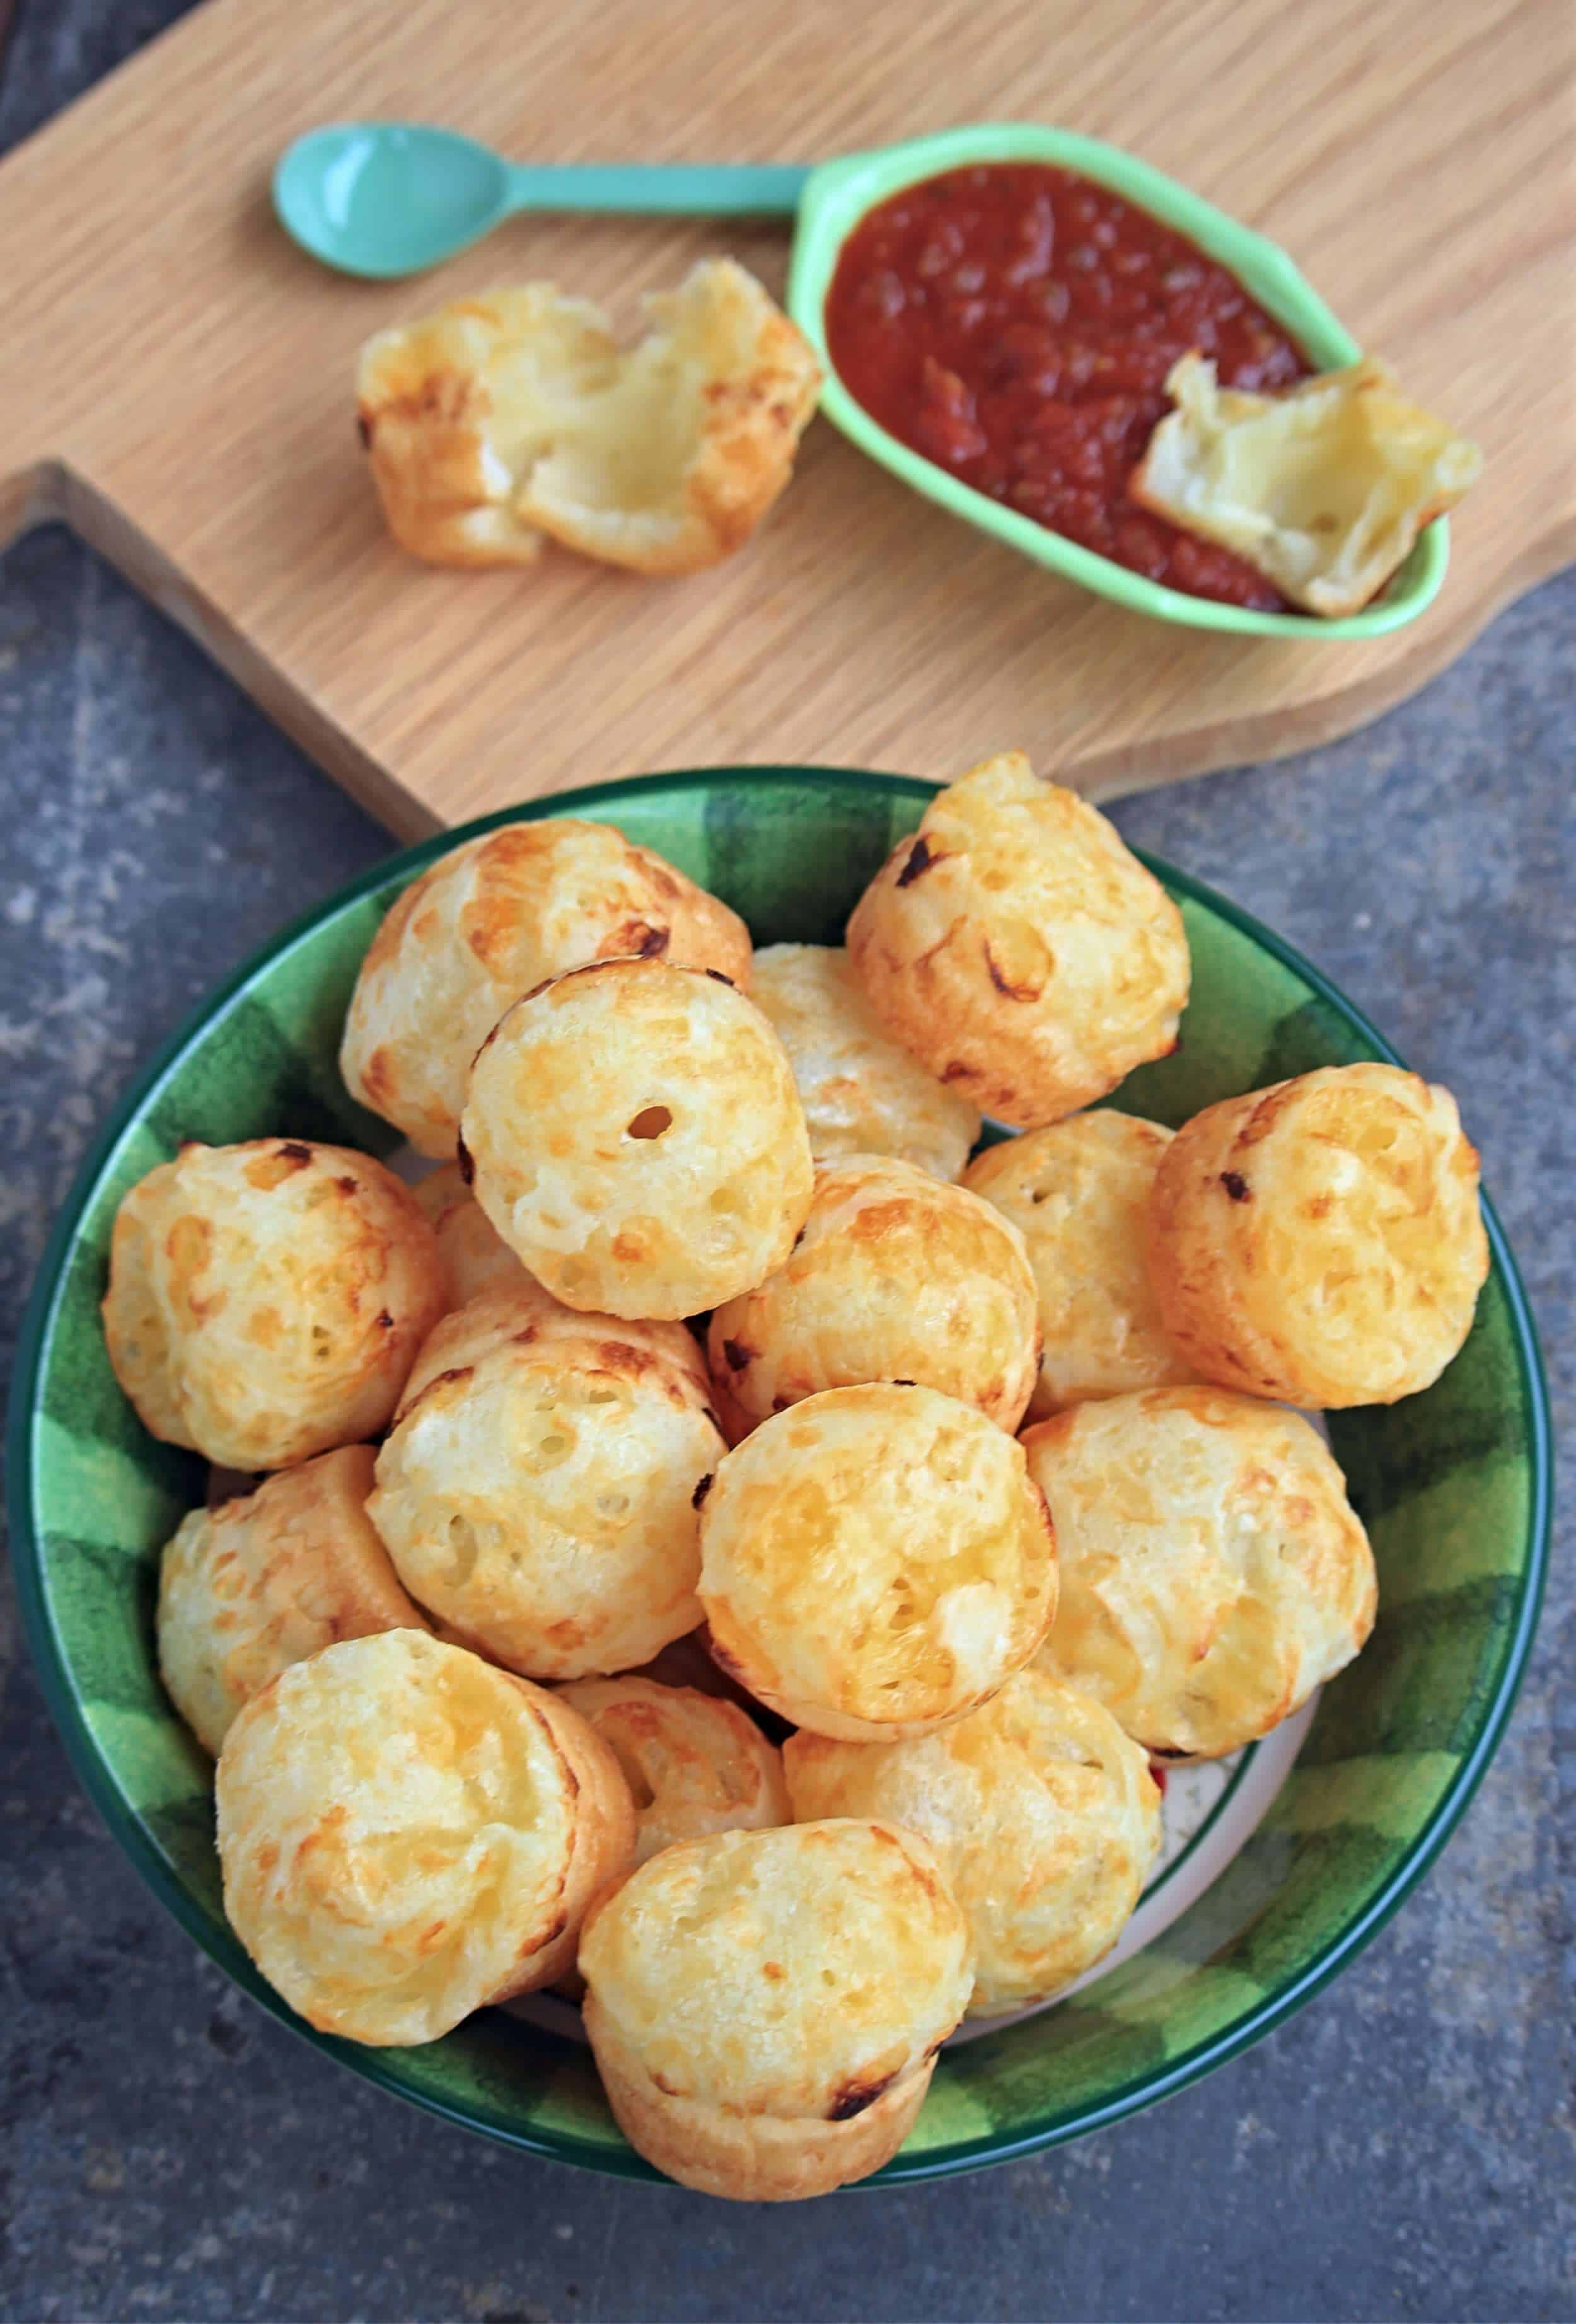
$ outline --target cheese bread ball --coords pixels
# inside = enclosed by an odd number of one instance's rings
[[[1035,1420],[1088,1398],[1190,1381],[1196,1376],[1170,1342],[1162,1325],[1147,1260],[1147,1213],[1155,1175],[1173,1133],[1157,1124],[1102,1108],[994,1145],[974,1158],[961,1182],[1000,1211],[1021,1231],[1037,1285],[1043,1348],[1028,1414]]]
[[[497,1234],[474,1198],[457,1163],[448,1163],[425,1176],[411,1188],[419,1206],[432,1225],[444,1267],[448,1307],[464,1305],[481,1292],[502,1286],[518,1287],[530,1280],[521,1261]]]
[[[1138,1900],[1161,1842],[1161,1796],[1145,1755],[1094,1698],[1033,1668],[1015,1673],[991,1701],[935,1734],[884,1744],[855,1744],[802,1732],[789,1738],[782,1756],[795,1815],[800,1819],[852,1816],[882,1819],[929,1840],[970,1927],[976,1973],[969,2015],[999,2015],[1058,1994],[1111,1950]]]
[[[881,2167],[917,2118],[938,2046],[962,2017],[972,1981],[967,1924],[926,1840],[881,1822],[842,1819],[694,1840],[663,1851],[596,1904],[585,1920],[578,1961],[587,1987],[584,2022],[614,2114],[632,2145],[682,2184],[735,2200],[783,2200],[819,2194]]]
[[[563,1680],[631,1668],[698,1623],[698,1497],[725,1449],[710,1408],[705,1370],[691,1336],[678,1324],[631,1323],[564,1309],[534,1283],[483,1294],[440,1322],[422,1350],[392,1433],[380,1452],[368,1510],[407,1589],[465,1642],[512,1669],[539,1679]]]
[[[892,1157],[862,1156],[826,1165],[816,1173],[815,1195],[798,1240],[780,1268],[757,1289],[714,1310],[708,1332],[708,1359],[724,1430],[735,1442],[762,1419],[821,1390],[881,1380],[919,1383],[972,1404],[1010,1433],[1023,1417],[1037,1375],[1039,1340],[1036,1286],[1018,1229],[979,1197]]]
[[[1044,1491],[1056,1532],[1061,1596],[1037,1666],[1092,1693],[1146,1749],[1207,1757],[1228,1753],[1268,1731],[1356,1655],[1369,1634],[1376,1612],[1376,1573],[1366,1531],[1348,1502],[1342,1474],[1314,1429],[1297,1414],[1218,1388],[1182,1387],[1086,1403],[1028,1430],[1023,1440],[1031,1474]]]
[[[560,1689],[560,1696],[583,1714],[613,1751],[636,1803],[636,1863],[641,1863],[674,1843],[727,1831],[776,1827],[791,1821],[780,1755],[745,1712],[732,1702],[689,1688],[665,1685],[641,1675],[580,1681]]]
[[[477,2008],[550,1982],[572,1963],[580,1921],[593,1895],[626,1868],[635,1841],[632,1803],[613,1755],[578,1713],[547,1692],[422,1631],[397,1630],[336,1644],[288,1669],[236,1716],[218,1761],[215,1799],[226,1914],[258,1969],[289,2004],[318,2030],[375,2046],[433,2041]]]
[[[1074,793],[1037,779],[1024,754],[1010,752],[982,763],[935,797],[914,837],[903,841],[862,897],[846,931],[853,964],[881,1025],[942,1081],[985,1113],[1025,1128],[1057,1120],[1111,1091],[1135,1066],[1173,1050],[1189,987],[1189,955],[1180,914],[1158,882],[1127,849],[1109,820]]]
[[[1430,1386],[1463,1345],[1489,1264],[1479,1201],[1479,1163],[1448,1092],[1387,1064],[1359,1064],[1322,1069],[1208,1108],[1180,1130],[1157,1174],[1149,1216],[1149,1269],[1167,1332],[1199,1373],[1221,1385],[1313,1408],[1391,1403]]]
[[[635,845],[609,825],[567,817],[507,825],[465,843],[442,857],[404,890],[387,914],[363,963],[346,1019],[339,1065],[352,1094],[397,1125],[421,1154],[450,1158],[475,1055],[508,1006],[545,981],[585,962],[624,955],[663,957],[695,970],[717,969],[741,986],[748,983],[751,954],[748,932],[735,914],[651,851]]]
[[[393,1628],[423,1628],[425,1620],[399,1582],[382,1542],[364,1512],[375,1461],[371,1446],[356,1445],[324,1454],[267,1480],[254,1493],[188,1514],[162,1554],[156,1626],[161,1676],[177,1709],[205,1748],[216,1757],[235,1713],[281,1671],[336,1641]]]
[[[766,1421],[723,1461],[703,1503],[701,1593],[714,1654],[756,1698],[795,1724],[848,1739],[883,1739],[938,1727],[987,1699],[1039,1646],[1055,1602],[1056,1568],[1053,1535],[1020,1444],[972,1407],[927,1388],[882,1384],[826,1390]]]
[[[628,346],[599,308],[544,281],[465,296],[410,323],[381,331],[362,347],[356,390],[358,428],[389,528],[409,551],[437,563],[474,567],[532,562],[546,535],[585,554],[645,575],[687,575],[710,567],[742,548],[789,481],[798,440],[814,410],[821,376],[812,347],[757,280],[730,258],[701,259],[673,290],[645,295],[646,333]]]
[[[534,1277],[567,1305],[623,1315],[674,1319],[701,1312],[756,1286],[786,1259],[809,1207],[814,1176],[804,1119],[786,1056],[765,1018],[725,980],[653,959],[609,961],[569,973],[515,1005],[481,1048],[463,1119],[461,1157],[484,1213]]]
[[[379,1433],[394,1409],[418,1347],[444,1306],[444,1274],[433,1232],[407,1188],[372,1157],[332,1145],[269,1139],[217,1148],[191,1142],[127,1192],[115,1218],[103,1320],[110,1360],[122,1387],[152,1434],[245,1473],[281,1468]]]
[[[775,1027],[788,1056],[806,1115],[814,1158],[818,1164],[853,1154],[891,1154],[948,1181],[957,1179],[980,1133],[980,1114],[962,1095],[945,1086],[882,1030],[853,971],[846,949],[785,943],[760,950],[754,956],[751,995]]]

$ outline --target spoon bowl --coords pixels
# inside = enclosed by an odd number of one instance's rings
[[[292,238],[322,263],[364,279],[389,280],[426,270],[479,240],[498,224],[511,208],[512,168],[498,153],[461,134],[421,124],[346,124],[320,128],[295,142],[280,159],[272,184],[276,211]]]

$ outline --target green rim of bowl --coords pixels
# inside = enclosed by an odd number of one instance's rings
[[[1420,615],[1440,592],[1449,563],[1449,521],[1440,517],[1424,529],[1405,563],[1378,600],[1353,614],[1335,619],[1258,611],[1187,595],[1157,584],[990,499],[895,438],[849,393],[832,365],[825,341],[824,307],[843,243],[869,210],[908,185],[972,163],[1035,160],[1072,170],[1113,190],[1186,236],[1227,268],[1323,368],[1340,367],[1358,361],[1362,350],[1283,249],[1147,163],[1100,140],[1057,128],[1026,123],[961,127],[823,164],[813,172],[803,198],[786,297],[790,314],[817,351],[825,374],[819,408],[862,450],[926,498],[1069,580],[1150,619],[1239,635],[1309,640],[1372,638],[1399,628]]]
[[[119,1790],[86,1716],[45,1595],[34,1452],[45,1361],[81,1222],[122,1140],[229,1004],[262,973],[353,905],[399,887],[459,842],[507,823],[600,809],[615,816],[621,805],[660,792],[703,801],[722,784],[797,783],[850,801],[884,793],[894,838],[911,828],[937,786],[916,779],[834,768],[698,769],[589,788],[482,817],[384,861],[296,919],[217,987],[162,1047],[115,1110],[85,1158],[47,1244],[20,1338],[7,1427],[8,1502],[13,1560],[26,1638],[70,1762],[112,1834],[149,1886],[198,1944],[280,2022],[367,2080],[445,2118],[533,2154],[641,2181],[661,2177],[631,2150],[564,2131],[523,2130],[501,2099],[455,2100],[400,2075],[398,2061],[424,2053],[370,2050],[309,2028],[261,1978],[227,1929],[209,1917]],[[1488,1197],[1483,1211],[1515,1358],[1516,1392],[1525,1438],[1526,1512],[1518,1565],[1506,1568],[1496,1660],[1476,1683],[1469,1732],[1433,1805],[1393,1863],[1328,1937],[1276,1985],[1262,1988],[1213,2034],[1130,2075],[1095,2101],[1046,2107],[1009,2129],[993,2128],[892,2162],[868,2187],[937,2177],[1029,2154],[1112,2123],[1184,2087],[1240,2053],[1313,1997],[1383,1927],[1433,1863],[1474,1794],[1504,1732],[1534,1640],[1547,1561],[1551,1469],[1548,1397],[1535,1329],[1518,1270]],[[1183,904],[1214,916],[1308,987],[1317,1007],[1376,1056],[1399,1064],[1396,1051],[1338,990],[1293,948],[1227,899],[1157,857],[1143,858]],[[1022,2027],[986,2038],[1009,2043]],[[539,2037],[563,2054],[571,2045]]]

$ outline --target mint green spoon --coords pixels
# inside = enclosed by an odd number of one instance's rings
[[[1240,635],[1307,640],[1373,637],[1416,619],[1439,592],[1448,563],[1448,521],[1442,517],[1424,529],[1405,564],[1374,604],[1339,620],[1265,612],[1181,594],[1114,563],[978,492],[889,435],[844,388],[828,357],[823,309],[843,239],[867,210],[912,182],[972,164],[1034,160],[1073,171],[1109,188],[1181,232],[1224,264],[1322,368],[1354,362],[1359,346],[1281,248],[1134,156],[1081,134],[1032,123],[972,124],[815,166],[514,166],[473,139],[436,128],[390,123],[338,125],[312,132],[285,151],[274,175],[274,206],[288,233],[314,257],[344,272],[382,281],[418,272],[465,248],[516,211],[712,217],[792,216],[797,221],[785,303],[825,369],[820,409],[856,446],[924,496],[1063,576],[1151,619]]]
[[[442,128],[396,123],[362,123],[322,127],[297,140],[281,156],[273,177],[274,208],[286,231],[308,254],[337,271],[368,279],[392,280],[425,271],[478,241],[511,215],[526,211],[724,217],[796,214],[808,170],[771,166],[514,165],[484,143]]]

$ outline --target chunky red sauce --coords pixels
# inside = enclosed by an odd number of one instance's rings
[[[1107,189],[1055,167],[1014,162],[959,170],[908,188],[866,215],[844,243],[826,301],[825,318],[830,359],[848,391],[891,434],[975,488],[1057,532],[1176,590],[1267,610],[1285,608],[1280,595],[1246,562],[1164,521],[1129,499],[1126,485],[1168,402],[1163,383],[1173,363],[1192,348],[1215,359],[1222,384],[1274,392],[1307,375],[1311,367],[1294,342],[1221,265],[1182,235]]]

